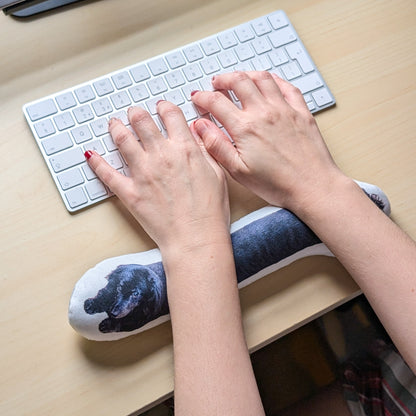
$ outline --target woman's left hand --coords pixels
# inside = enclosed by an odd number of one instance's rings
[[[145,230],[161,249],[173,246],[182,248],[196,244],[204,245],[211,236],[214,242],[216,230],[223,233],[225,228],[229,232],[229,206],[227,188],[224,172],[214,159],[209,155],[194,128],[190,129],[180,109],[170,102],[160,101],[157,106],[159,116],[167,130],[168,138],[164,137],[148,112],[138,107],[129,108],[128,115],[130,123],[140,142],[134,135],[120,120],[111,119],[109,123],[109,131],[120,152],[127,163],[130,171],[130,177],[125,176],[113,168],[95,152],[87,152],[88,163],[100,180],[116,194]]]

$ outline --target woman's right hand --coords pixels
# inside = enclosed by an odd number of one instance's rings
[[[215,91],[199,91],[192,94],[192,102],[210,112],[225,128],[233,140],[234,145],[229,139],[213,122],[203,119],[197,121],[194,126],[209,152],[235,179],[271,204],[287,208],[295,213],[311,199],[319,197],[321,191],[326,192],[334,180],[344,176],[336,166],[323,140],[318,127],[305,102],[301,92],[289,83],[268,72],[234,72],[215,76],[212,81]],[[241,103],[241,108],[236,107],[223,91],[232,91]]]

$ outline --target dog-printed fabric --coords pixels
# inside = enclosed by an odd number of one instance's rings
[[[159,250],[155,249],[146,252],[131,254],[105,260],[86,272],[76,285],[70,301],[69,310],[69,320],[74,329],[86,338],[96,340],[116,340],[148,329],[169,319],[169,311],[166,287],[166,278]],[[231,237],[237,275],[238,287],[243,287],[268,274],[306,256],[319,255],[332,256],[331,252],[307,226],[291,212],[281,208],[269,206],[253,212],[237,221],[231,225]],[[385,194],[377,186],[359,182],[362,189],[386,214],[390,215],[390,204]]]

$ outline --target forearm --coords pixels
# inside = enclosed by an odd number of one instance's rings
[[[305,209],[300,209],[299,215],[327,245],[353,277],[364,293],[395,344],[411,368],[416,371],[416,244],[380,210],[370,200],[352,180],[342,177],[326,190],[326,196],[313,202],[309,201]]]
[[[175,415],[262,415],[263,411],[243,332],[237,283],[229,233],[222,238],[217,238],[217,242],[206,245],[196,246],[189,250],[181,251],[180,245],[176,246],[174,252],[163,256],[167,274],[168,296],[172,323],[174,343],[175,385]]]

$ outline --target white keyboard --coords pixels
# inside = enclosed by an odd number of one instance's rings
[[[163,127],[154,108],[160,99],[168,100],[180,106],[189,123],[200,115],[189,99],[193,90],[212,90],[211,79],[214,74],[236,70],[266,70],[274,72],[298,87],[302,92],[310,111],[314,113],[335,104],[335,100],[286,15],[282,10],[267,15],[158,56],[29,103],[23,106],[24,114],[67,209],[72,213],[112,196],[111,192],[96,177],[85,161],[84,152],[90,149],[97,151],[115,168],[127,176],[128,168],[108,133],[107,122],[112,117],[118,117],[128,126],[127,108],[133,105],[140,105],[151,113],[163,133]]]

